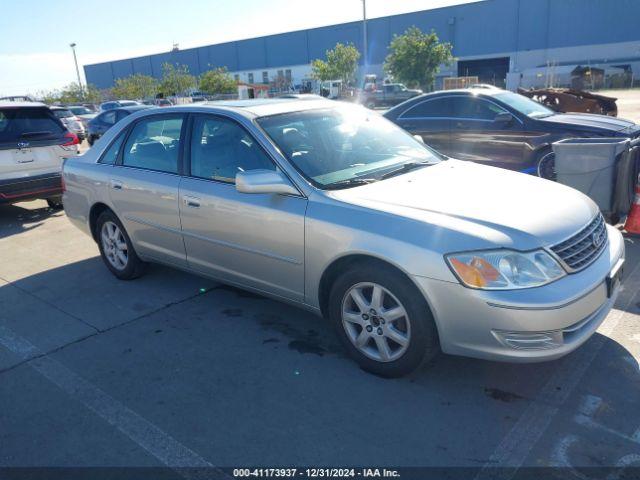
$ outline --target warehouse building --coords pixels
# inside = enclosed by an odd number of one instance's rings
[[[443,68],[436,82],[436,87],[441,87],[444,78],[454,76],[476,76],[483,82],[509,88],[547,86],[585,86],[589,88],[638,85],[640,81],[640,30],[637,25],[640,12],[640,0],[485,0],[477,2],[367,20],[368,59],[361,58],[359,72],[360,79],[366,73],[381,74],[389,43],[395,35],[414,25],[427,32],[433,29],[442,41],[451,42],[457,60],[452,66]],[[162,53],[84,66],[87,82],[102,89],[112,87],[116,79],[139,73],[161,78],[163,63],[186,65],[191,73],[197,75],[215,67],[226,67],[238,81],[250,84],[275,84],[296,88],[310,84],[310,62],[317,58],[324,58],[326,50],[334,47],[337,42],[352,43],[363,53],[363,21],[348,23]],[[591,68],[601,74],[588,77]]]

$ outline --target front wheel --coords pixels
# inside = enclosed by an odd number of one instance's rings
[[[98,242],[99,248],[103,261],[112,273],[118,278],[124,280],[128,280],[136,278],[143,274],[145,265],[139,258],[134,249],[131,241],[124,228],[116,216],[111,211],[105,211],[99,217],[96,224]]]
[[[384,377],[397,377],[409,373],[438,352],[438,337],[434,321],[426,301],[414,284],[401,273],[385,265],[372,262],[354,267],[340,276],[333,284],[329,300],[329,317],[336,328],[339,336],[349,355],[365,370]]]

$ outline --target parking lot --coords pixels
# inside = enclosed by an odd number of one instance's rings
[[[117,281],[103,265],[94,242],[71,226],[63,212],[50,211],[42,201],[0,207],[0,301],[0,409],[2,413],[0,466],[234,467],[247,466],[327,465],[465,467],[464,478],[522,478],[532,473],[524,467],[561,466],[559,478],[632,478],[624,468],[640,465],[640,413],[636,406],[640,393],[640,296],[640,247],[635,239],[627,238],[626,280],[615,309],[588,343],[561,361],[529,365],[501,364],[443,355],[408,378],[387,380],[362,372],[345,355],[325,321],[295,308],[164,267],[153,266],[145,277],[129,282]],[[215,470],[210,470],[206,479],[225,476]]]

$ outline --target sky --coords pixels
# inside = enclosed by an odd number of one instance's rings
[[[182,0],[178,1],[154,0],[0,0],[0,30],[3,34],[0,43],[0,96],[7,95],[34,94],[47,90],[56,89],[77,80],[70,44],[75,41],[82,82],[84,78],[82,65],[169,51],[175,42],[181,49],[358,20],[362,19],[362,0]],[[367,0],[367,17],[372,18],[465,3],[471,0]]]

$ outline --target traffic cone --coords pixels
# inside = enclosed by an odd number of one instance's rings
[[[627,217],[624,227],[624,229],[627,233],[635,235],[640,235],[640,184],[637,182],[635,189],[635,194],[634,201]]]

